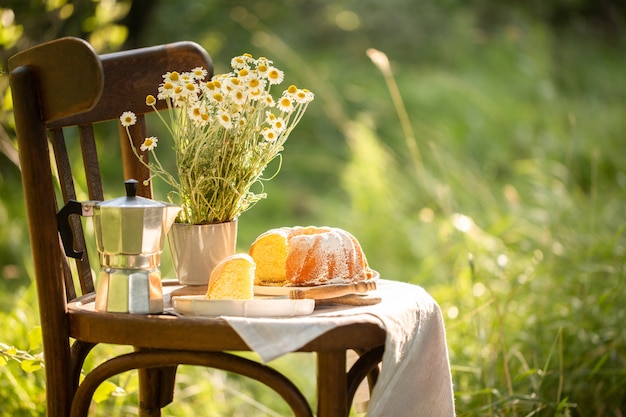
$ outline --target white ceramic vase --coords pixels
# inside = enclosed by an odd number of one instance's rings
[[[169,243],[173,265],[180,283],[184,285],[191,285],[196,286],[208,284],[210,275],[217,264],[225,258],[235,253],[237,236],[237,220],[214,224],[195,224],[175,223],[168,234]]]

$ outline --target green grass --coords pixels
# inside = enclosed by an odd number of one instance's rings
[[[259,35],[255,26],[236,35],[254,40],[246,46],[272,58],[318,96],[306,116],[287,143],[281,174],[266,186],[269,197],[240,218],[239,247],[242,251],[265,229],[284,225],[329,224],[349,229],[360,239],[371,265],[385,278],[421,284],[439,301],[445,317],[458,416],[620,416],[626,412],[626,334],[622,331],[625,320],[626,180],[624,145],[626,102],[624,39],[608,40],[571,31],[558,32],[538,22],[518,16],[497,28],[480,32],[469,14],[459,13],[450,18],[448,30],[433,35],[432,49],[421,42],[410,55],[382,47],[388,44],[366,36],[334,47],[293,50],[270,35]],[[38,323],[34,290],[18,277],[30,274],[24,228],[8,225],[21,211],[14,172],[2,171],[2,254],[4,265],[19,265],[17,279],[3,282],[0,342],[28,351],[28,333]],[[251,382],[216,371],[184,368],[176,400],[164,415],[223,415],[274,416],[259,404],[269,404],[281,416],[288,412],[274,394]],[[15,416],[42,415],[43,372],[23,372],[16,361],[0,366],[0,403]],[[402,127],[382,75],[364,54],[371,45],[389,54],[415,142]],[[137,382],[131,373],[113,381],[119,392],[96,406],[96,415],[134,415]],[[314,396],[312,358],[298,354],[274,363],[292,376],[310,398]],[[219,45],[213,54],[217,63],[242,52],[242,45]],[[418,148],[420,159],[411,158],[410,146]]]

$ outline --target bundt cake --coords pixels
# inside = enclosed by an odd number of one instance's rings
[[[208,300],[229,300],[233,299],[246,300],[252,299],[254,294],[253,290],[256,264],[253,259],[246,253],[228,256],[215,267],[210,276],[206,297]]]
[[[355,237],[347,231],[338,228],[310,226],[306,227],[295,226],[272,229],[260,235],[253,243],[250,248],[249,253],[256,263],[255,285],[263,285],[278,286],[284,285],[299,286],[312,286],[326,284],[335,284],[356,282],[372,278],[373,272],[369,267],[361,246]]]

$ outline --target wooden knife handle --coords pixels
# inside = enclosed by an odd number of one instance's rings
[[[301,289],[296,288],[291,290],[289,295],[291,299],[325,299],[338,297],[349,294],[364,293],[376,289],[376,283],[373,281],[361,281],[357,283],[322,285],[316,287]]]

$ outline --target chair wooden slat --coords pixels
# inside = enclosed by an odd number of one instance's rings
[[[81,147],[84,167],[88,190],[89,198],[92,200],[97,200],[102,201],[104,198],[104,194],[101,176],[100,166],[94,133],[93,125],[92,124],[79,126],[79,134],[81,142]]]
[[[59,128],[50,130],[50,137],[57,169],[59,183],[64,202],[77,199],[74,181],[72,174],[72,168],[63,130]],[[70,216],[69,221],[73,232],[74,242],[73,246],[77,252],[83,252],[83,258],[74,260],[78,271],[78,279],[82,295],[94,291],[94,281],[91,270],[89,254],[86,248],[85,238],[83,228],[81,223],[81,219],[76,216]],[[64,268],[66,292],[70,300],[76,298],[78,294],[76,290],[69,265]],[[99,172],[95,175],[99,183],[100,179]],[[100,182],[100,194],[102,192]],[[87,154],[89,157],[89,150]]]

